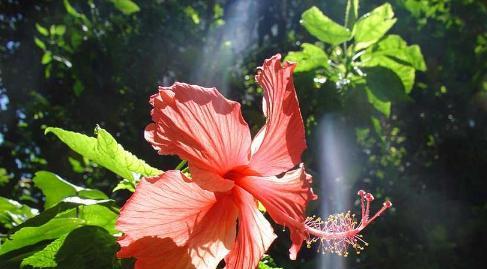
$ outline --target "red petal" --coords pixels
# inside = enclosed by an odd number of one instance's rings
[[[172,87],[160,87],[159,92],[151,97],[150,102],[153,106],[152,115],[153,123],[147,126],[145,132],[145,137],[160,154],[176,154],[182,159],[188,160],[191,165],[219,174],[223,175],[234,167],[248,164],[249,160],[251,139],[249,129],[241,114],[240,106],[237,102],[231,101],[222,96],[215,88],[204,88],[199,86],[180,83],[175,83]]]
[[[248,193],[237,186],[233,190],[233,194],[236,205],[240,208],[239,221],[239,226],[236,244],[234,247],[225,259],[227,269],[256,268],[260,260],[273,241],[276,237],[270,224],[257,208],[255,199]]]
[[[198,167],[191,164],[188,164],[193,179],[201,188],[215,192],[225,192],[230,190],[234,185],[234,181],[224,178],[216,173],[214,172],[198,168]]]
[[[202,189],[194,183],[189,182],[179,171],[169,171],[158,177],[143,179],[138,185],[135,192],[122,209],[116,227],[125,234],[119,241],[121,249],[116,256],[121,257],[133,257],[137,258],[136,268],[215,268],[222,259],[228,254],[234,243],[236,235],[236,220],[238,213],[231,196],[217,196],[213,193]]]
[[[282,66],[280,60],[281,56],[278,54],[266,60],[260,69],[256,79],[264,90],[263,109],[267,119],[266,123],[259,132],[252,142],[252,156],[250,165],[253,170],[263,175],[277,175],[292,168],[301,161],[301,155],[306,146],[304,127],[294,86],[292,76],[295,65],[287,62]]]
[[[236,184],[255,196],[265,207],[267,211],[275,222],[289,228],[291,233],[291,238],[293,245],[290,250],[290,255],[291,259],[295,259],[303,241],[306,237],[304,230],[305,211],[307,203],[311,200],[317,199],[310,187],[311,177],[305,173],[302,164],[299,169],[288,172],[281,177],[261,177],[253,176],[243,177],[237,180]]]

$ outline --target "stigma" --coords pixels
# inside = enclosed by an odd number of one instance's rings
[[[312,244],[318,244],[317,252],[326,253],[332,253],[346,257],[349,255],[349,249],[352,248],[358,255],[368,244],[360,233],[364,228],[375,220],[385,211],[393,205],[390,201],[385,201],[381,209],[375,213],[371,218],[370,215],[370,204],[374,199],[373,195],[362,190],[357,193],[360,197],[361,209],[361,218],[359,223],[354,216],[356,215],[349,212],[330,215],[326,220],[315,216],[306,218],[304,224],[308,237],[306,240],[307,247],[310,248]]]

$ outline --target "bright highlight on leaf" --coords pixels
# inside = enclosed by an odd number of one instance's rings
[[[66,198],[73,196],[78,196],[82,198],[102,200],[108,198],[104,193],[98,190],[90,189],[77,186],[70,183],[66,181],[57,175],[50,172],[44,171],[40,171],[35,174],[33,181],[36,186],[41,189],[44,194],[46,198],[44,206],[46,209],[51,207],[62,201]]]
[[[16,250],[38,244],[47,240],[55,240],[65,235],[75,229],[84,226],[92,225],[101,227],[107,230],[112,235],[116,233],[114,226],[116,217],[118,214],[117,210],[113,208],[111,200],[96,200],[68,197],[52,208],[35,217],[31,218],[14,229],[8,240],[6,240],[0,248],[0,266],[4,260],[8,262],[8,257]]]
[[[49,244],[43,249],[37,252],[33,255],[23,260],[21,266],[31,266],[37,268],[111,268],[113,265],[113,259],[116,249],[116,243],[115,238],[104,229],[97,226],[83,226],[63,235]]]
[[[321,67],[328,67],[328,58],[327,54],[323,50],[323,49],[319,47],[312,44],[307,43],[302,44],[303,51],[289,52],[285,59],[287,61],[294,62],[298,63],[295,69],[295,72],[304,72],[312,70]]]
[[[303,13],[301,19],[301,23],[312,35],[316,37],[320,40],[324,42],[328,43],[332,45],[336,45],[349,40],[352,36],[350,30],[340,25],[329,18],[325,15],[316,7],[312,7]]]
[[[133,1],[129,0],[111,0],[116,8],[126,15],[130,15],[131,14],[139,11],[140,9],[138,5]]]
[[[354,40],[356,41],[354,49],[358,51],[367,47],[376,42],[386,34],[395,23],[396,21],[391,5],[388,3],[386,3],[381,6],[376,8],[369,13],[366,14],[356,21],[354,26],[353,31]]]
[[[16,201],[2,197],[0,197],[0,224],[4,226],[5,228],[10,229],[26,221],[26,220],[35,216],[39,213],[37,209],[33,209],[26,205],[21,204]]]
[[[53,133],[63,142],[76,152],[122,177],[124,179],[116,189],[126,189],[133,190],[140,176],[155,176],[163,172],[152,167],[129,152],[124,149],[107,131],[99,127],[95,129],[96,138],[87,136],[82,134],[57,128],[50,127],[45,129],[45,133]]]
[[[359,17],[359,0],[347,0],[345,27],[333,21],[316,7],[306,10],[302,15],[301,23],[308,32],[324,43],[324,49],[308,43],[303,43],[301,51],[291,51],[286,58],[297,63],[296,72],[314,72],[315,87],[319,88],[327,82],[333,82],[339,96],[353,96],[357,94],[353,91],[360,91],[362,97],[377,111],[388,117],[390,117],[392,104],[408,100],[407,96],[411,91],[414,85],[416,71],[426,71],[426,65],[419,46],[415,45],[409,46],[400,36],[387,34],[397,20],[390,4],[386,3]]]

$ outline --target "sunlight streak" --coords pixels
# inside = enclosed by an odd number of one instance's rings
[[[339,212],[347,211],[350,207],[350,187],[346,179],[346,171],[349,167],[345,152],[347,151],[347,146],[345,133],[345,129],[339,121],[339,117],[330,114],[324,116],[320,123],[319,132],[319,147],[320,168],[319,172],[321,185],[320,187],[321,207],[321,216],[327,216]],[[327,268],[342,269],[346,268],[345,258],[337,255],[320,255],[320,262],[319,268]]]
[[[224,20],[225,24],[214,29],[209,29],[207,38],[203,50],[201,58],[197,63],[191,77],[192,82],[196,84],[208,87],[217,87],[226,96],[229,92],[229,78],[232,70],[239,66],[247,53],[256,42],[257,38],[257,19],[258,1],[254,0],[237,0],[230,4],[225,9]]]

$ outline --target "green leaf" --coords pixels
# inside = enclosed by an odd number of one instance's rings
[[[426,71],[427,67],[422,54],[421,49],[418,45],[412,45],[407,48],[406,53],[408,56],[409,63],[417,70],[422,71]]]
[[[10,180],[12,176],[10,175],[9,175],[8,171],[4,168],[0,168],[0,187],[7,184]]]
[[[408,93],[410,92],[414,84],[415,76],[415,71],[413,67],[399,63],[391,58],[377,55],[372,58],[365,66],[370,66],[383,67],[389,69],[397,75],[400,79],[403,85],[405,92]]]
[[[390,4],[389,3],[385,3],[372,11],[364,15],[358,20],[354,26],[353,31],[353,35],[356,42],[355,46],[355,50],[360,50],[366,48],[372,44],[376,42],[387,33],[391,27],[395,24],[396,20],[394,17],[394,13]]]
[[[95,226],[86,226],[74,230],[70,233],[54,241],[42,250],[23,260],[22,266],[32,266],[38,268],[54,267],[59,268],[113,268],[113,257],[118,248],[114,238],[103,229]]]
[[[86,223],[85,220],[77,218],[55,218],[43,225],[38,227],[26,227],[21,229],[10,237],[10,239],[6,240],[0,248],[0,256],[14,250],[40,242],[46,240],[50,240],[58,238],[76,228],[80,227]]]
[[[57,128],[50,127],[45,129],[45,133],[54,133],[60,140],[66,144],[73,150],[85,157],[117,174],[123,178],[130,180],[135,185],[139,176],[137,175],[148,176],[155,176],[163,172],[150,166],[126,150],[120,145],[116,141],[107,131],[99,127],[97,127],[95,131],[97,136],[96,138],[87,136],[82,134]]]
[[[43,194],[47,197],[44,206],[45,208],[49,208],[55,205],[67,197],[74,196],[78,196],[84,198],[95,199],[99,199],[101,200],[109,198],[102,192],[97,190],[80,187],[72,184],[63,179],[57,175],[53,173],[46,171],[40,171],[35,174],[33,181],[36,186],[37,187],[42,190]]]
[[[60,35],[64,35],[64,34],[66,30],[66,26],[62,25],[56,25],[54,29],[55,34]]]
[[[350,30],[338,24],[329,18],[325,15],[316,7],[312,7],[303,13],[301,19],[301,24],[306,28],[308,32],[322,41],[334,45],[336,45],[348,40],[351,38],[351,34]]]
[[[386,142],[385,140],[386,138],[383,132],[383,129],[380,121],[377,117],[371,116],[371,119],[372,125],[374,128],[374,130],[377,135],[381,141],[385,143]]]
[[[259,261],[258,268],[256,269],[283,269],[282,267],[278,267],[275,263],[273,259],[268,255],[264,255],[264,256],[260,262]]]
[[[400,79],[394,72],[387,68],[376,66],[377,67],[363,68],[366,73],[366,84],[373,92],[377,96],[381,99],[395,102],[406,101],[410,99],[405,93],[404,87]]]
[[[116,8],[126,15],[130,15],[131,14],[139,11],[140,9],[138,5],[134,2],[130,0],[112,0],[112,1]]]
[[[33,209],[28,206],[21,204],[16,201],[12,200],[2,197],[0,197],[0,222],[5,228],[10,229],[24,222],[28,219],[33,217],[37,215],[38,211],[35,209]]]
[[[328,57],[324,51],[319,47],[312,44],[307,43],[303,43],[302,46],[303,50],[295,52],[289,52],[285,59],[287,61],[296,62],[297,65],[294,71],[297,72],[302,72],[309,71],[315,69],[319,67],[324,67],[328,66]]]
[[[118,248],[115,238],[102,228],[94,226],[87,226],[78,228],[54,241],[42,250],[27,258],[22,261],[22,266],[30,266],[38,268],[54,267],[59,268],[113,268],[113,257]]]
[[[45,43],[38,38],[36,37],[34,37],[34,42],[37,46],[38,47],[42,49],[42,50],[46,50],[46,46]]]
[[[200,18],[199,14],[193,7],[189,6],[188,6],[184,9],[184,13],[192,20],[194,24],[199,24],[200,22]]]
[[[46,211],[31,220],[29,225],[36,224],[39,226],[24,226],[17,230],[0,248],[0,261],[3,255],[15,250],[47,240],[54,240],[71,231],[82,226],[89,225],[98,226],[105,229],[112,234],[118,233],[115,227],[115,222],[118,215],[118,210],[99,204],[103,201],[84,199],[76,197],[65,198],[65,202],[74,204],[76,201],[79,206],[57,213],[55,217],[48,220],[42,215],[51,211]],[[36,218],[41,220],[34,220]]]
[[[103,227],[105,229],[111,234],[115,234],[119,232],[115,229],[115,223],[119,213],[117,209],[101,204],[93,204],[88,206],[81,206],[79,211],[72,210],[70,213],[71,216],[78,214],[78,216],[86,221],[86,225],[91,225]],[[91,201],[96,202],[96,199]]]
[[[73,86],[73,90],[76,96],[80,96],[81,94],[84,90],[84,86],[80,80],[76,80]]]
[[[413,87],[415,79],[415,70],[426,70],[426,66],[419,47],[416,45],[408,47],[405,41],[401,37],[394,35],[390,35],[368,49],[367,52],[362,55],[361,59],[364,66],[372,67],[373,66],[378,66],[387,68],[396,73],[396,74],[401,80],[405,89],[406,93],[409,93]]]
[[[125,189],[131,192],[134,192],[135,190],[136,185],[133,183],[135,182],[127,179],[122,179],[116,186],[116,187],[111,191],[114,192]]]
[[[401,61],[403,64],[407,63],[413,67],[417,70],[422,71],[426,71],[426,65],[420,47],[417,45],[408,46],[406,42],[398,35],[388,35],[383,39],[372,47],[368,49],[366,54],[362,57],[371,58],[379,56],[384,56]]]
[[[68,0],[64,0],[64,6],[68,14],[74,17],[79,18],[83,18],[84,15],[80,14],[70,3]]]
[[[41,63],[45,65],[46,64],[50,63],[52,60],[52,53],[49,51],[45,51],[45,52],[42,57],[41,62]]]
[[[345,27],[349,28],[353,28],[353,26],[355,23],[358,17],[359,5],[359,0],[348,0],[347,3],[345,17]]]
[[[49,244],[45,248],[22,260],[21,269],[27,266],[31,266],[37,268],[55,268],[59,265],[56,261],[56,255],[59,250],[63,245],[65,240],[69,233],[66,233]]]
[[[379,111],[388,117],[390,113],[390,101],[396,102],[403,101],[408,99],[403,85],[399,77],[392,71],[386,68],[377,66],[377,67],[364,68],[366,74],[366,89],[369,102]]]
[[[40,34],[44,36],[48,36],[49,34],[48,30],[46,30],[48,29],[44,27],[37,23],[36,22],[35,26],[37,30]]]
[[[77,19],[81,20],[83,24],[83,26],[85,26],[88,28],[90,28],[92,24],[90,20],[83,14],[78,12],[70,3],[69,0],[64,0],[64,6],[68,14]],[[77,32],[73,32],[71,37],[72,41],[74,37],[75,40],[78,40],[78,36]]]
[[[387,117],[391,116],[390,115],[391,106],[391,102],[389,101],[382,100],[374,95],[374,93],[368,88],[366,88],[366,92],[368,99],[369,103],[377,110],[383,114]]]

